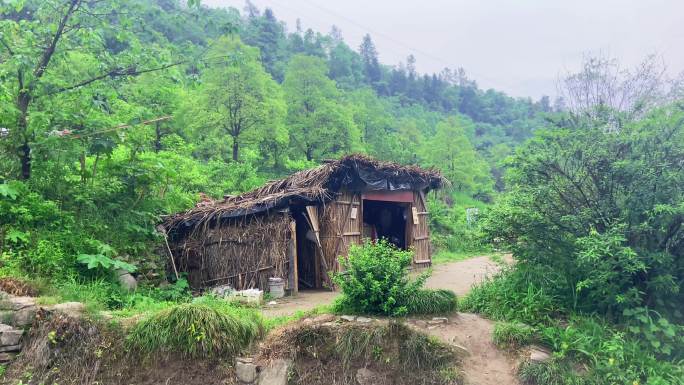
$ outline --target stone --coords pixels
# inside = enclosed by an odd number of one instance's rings
[[[459,355],[464,356],[470,355],[470,353],[468,349],[463,346],[452,342],[450,345],[454,348]]]
[[[0,363],[6,363],[12,361],[13,361],[17,354],[18,353],[14,353],[2,352],[4,353],[0,353]]]
[[[356,322],[363,323],[368,323],[372,322],[372,319],[365,317],[361,317],[361,316],[356,318]]]
[[[131,291],[135,291],[137,288],[137,280],[130,273],[126,272],[126,273],[119,275],[118,276],[118,281],[120,285],[124,290]]]
[[[28,307],[22,309],[15,312],[12,317],[12,321],[10,324],[16,327],[23,327],[28,326],[32,324],[36,316],[37,308],[34,306]]]
[[[221,285],[211,288],[211,293],[217,296],[224,297],[232,293],[234,290],[230,285],[226,284],[227,285]]]
[[[4,346],[11,345],[18,345],[24,333],[23,329],[11,329],[13,328],[7,330],[3,330],[0,335],[0,345]]]
[[[78,302],[67,302],[45,307],[46,310],[53,312],[59,312],[75,318],[80,318],[85,311],[85,304]]]
[[[235,370],[237,378],[240,383],[248,384],[252,384],[256,381],[257,377],[257,366],[253,362],[252,358],[237,358],[236,361]]]
[[[259,375],[258,385],[287,385],[289,372],[292,362],[289,360],[277,359],[272,361],[268,367],[264,367]]]
[[[269,307],[270,306],[274,306],[277,305],[277,302],[275,301],[272,301],[268,302]]]
[[[0,349],[0,353],[9,352],[17,352],[21,351],[22,347],[21,343],[16,345],[1,346]]]
[[[426,321],[422,320],[416,320],[415,323],[415,325],[421,328],[426,328],[428,325]]]
[[[447,324],[448,322],[448,318],[442,317],[434,317],[436,318],[432,318],[432,320],[426,322],[430,325],[436,325]]]
[[[335,316],[331,314],[322,314],[324,315],[320,315],[314,318],[314,322],[317,323],[324,323],[331,322],[335,320]]]
[[[343,321],[352,322],[356,319],[356,316],[346,315],[343,315],[339,318]]]
[[[373,385],[379,383],[380,381],[379,375],[375,372],[367,368],[362,368],[357,370],[356,375],[356,383],[359,385]]]
[[[531,346],[529,351],[530,357],[530,361],[538,363],[548,362],[551,358],[550,352],[546,349],[536,345]]]
[[[27,307],[34,307],[36,303],[36,299],[32,297],[14,296],[3,292],[0,295],[0,310],[6,310],[17,311]]]

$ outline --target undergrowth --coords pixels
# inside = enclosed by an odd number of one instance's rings
[[[405,300],[405,304],[407,309],[407,313],[416,315],[425,314],[438,314],[451,313],[457,309],[457,298],[453,291],[440,289],[439,290],[423,289],[419,289]]]
[[[264,326],[262,318],[257,310],[235,306],[223,300],[210,297],[201,297],[190,303],[175,305],[159,311],[147,317],[134,326],[127,338],[127,344],[133,350],[145,356],[155,353],[167,353],[176,352],[191,357],[207,357],[232,356],[239,353],[264,334]]]
[[[516,322],[497,322],[495,325],[492,336],[494,343],[499,347],[505,349],[516,349],[529,344],[533,341],[535,334],[535,329],[528,325]]]

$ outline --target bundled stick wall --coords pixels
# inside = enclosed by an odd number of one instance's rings
[[[180,256],[177,262],[181,271],[188,272],[188,279],[191,286],[197,288],[228,284],[235,289],[256,288],[266,289],[269,277],[279,277],[288,281],[288,261],[287,252],[290,239],[290,217],[286,212],[263,216],[253,216],[236,218],[201,227],[192,232],[185,240],[177,245],[175,255]]]

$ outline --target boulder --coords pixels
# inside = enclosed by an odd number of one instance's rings
[[[368,323],[372,322],[372,319],[365,317],[361,317],[361,316],[356,318],[356,322],[363,323]]]
[[[355,320],[356,320],[356,316],[347,315],[343,315],[339,318],[343,321],[352,322]]]
[[[6,363],[12,361],[16,357],[17,353],[3,352],[1,353],[0,354],[0,363]]]
[[[258,385],[287,385],[289,371],[292,364],[289,360],[278,359],[271,362],[269,366],[262,368],[259,378]]]
[[[548,362],[551,358],[551,353],[547,349],[537,345],[534,345],[530,347],[529,353],[530,361],[538,363]]]
[[[448,322],[448,318],[442,317],[435,317],[431,320],[426,322],[430,325],[436,325],[447,324]]]
[[[35,319],[37,311],[37,309],[34,305],[30,307],[27,307],[17,311],[13,314],[11,325],[18,327],[24,327],[32,325]]]
[[[0,310],[11,311],[17,311],[29,307],[33,307],[37,304],[35,298],[32,297],[14,296],[0,291]]]
[[[317,323],[322,323],[331,322],[335,320],[336,319],[334,315],[330,314],[322,314],[324,315],[320,315],[314,318],[314,322]]]
[[[125,274],[118,275],[117,279],[120,285],[124,290],[131,291],[135,291],[137,288],[137,281],[133,275],[127,272],[123,273]]]

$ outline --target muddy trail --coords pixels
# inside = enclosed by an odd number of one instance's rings
[[[463,369],[468,385],[520,385],[516,375],[516,358],[507,356],[492,343],[492,334],[494,323],[475,314],[457,313],[449,317],[449,322],[440,326],[429,325],[425,320],[417,319],[408,320],[412,326],[438,338],[443,341],[467,352],[463,364]],[[425,284],[427,288],[453,290],[459,297],[467,294],[471,287],[501,270],[502,266],[485,255],[461,261],[442,264],[434,266],[432,274]],[[264,315],[271,317],[289,315],[301,310],[306,311],[332,302],[337,293],[326,291],[304,291],[297,297],[277,301],[277,304],[264,308]],[[503,256],[504,263],[512,263],[511,256]]]

